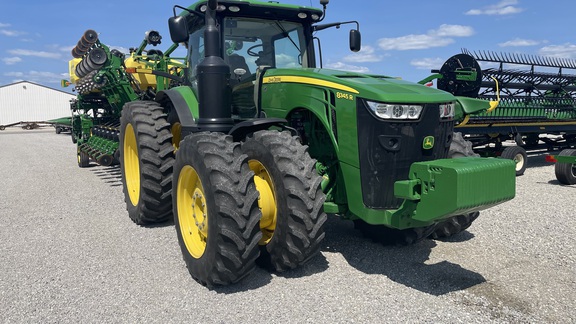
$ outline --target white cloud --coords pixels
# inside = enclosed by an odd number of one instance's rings
[[[516,38],[515,39],[501,43],[497,44],[501,47],[509,47],[528,46],[532,46],[540,44],[540,42],[538,41],[526,39]]]
[[[514,6],[518,4],[519,0],[503,0],[496,4],[484,7],[481,9],[471,9],[464,14],[469,15],[504,15],[515,14],[523,11],[524,9]]]
[[[279,54],[275,56],[276,61],[276,65],[279,67],[286,68],[295,68],[300,66],[294,57],[286,54]]]
[[[412,35],[403,36],[395,38],[383,38],[378,41],[378,45],[384,50],[402,50],[425,49],[435,47],[442,47],[450,44],[454,42],[454,40],[449,38],[438,38],[434,36],[428,35]]]
[[[62,54],[60,53],[49,52],[20,49],[15,49],[13,50],[9,50],[8,52],[13,55],[27,56],[31,56],[45,58],[58,59],[62,57]]]
[[[428,34],[440,37],[468,37],[474,34],[473,28],[469,26],[458,25],[454,25],[442,24],[438,29],[434,30],[430,30]]]
[[[562,45],[551,45],[543,47],[539,50],[539,54],[544,56],[562,58],[567,58],[576,59],[576,45],[567,43]]]
[[[36,71],[32,70],[27,72],[7,72],[2,75],[15,78],[14,82],[23,80],[30,81],[38,83],[48,83],[59,84],[61,80],[68,77],[68,73],[57,73],[41,71]]]
[[[6,28],[11,26],[11,24],[5,23],[0,23],[0,34],[5,36],[14,37],[27,34],[26,32],[18,31],[7,29]]]
[[[333,63],[327,64],[326,63],[325,68],[340,70],[352,72],[363,73],[367,73],[369,72],[369,68],[361,66],[359,66],[351,65],[340,62],[335,62],[337,63]]]
[[[5,57],[7,58],[2,58],[2,61],[7,65],[12,65],[16,63],[20,62],[23,60],[19,57]]]
[[[22,72],[8,72],[4,73],[4,76],[17,77],[23,77],[24,75],[24,73]]]
[[[447,46],[455,41],[450,37],[467,37],[474,34],[473,28],[469,26],[443,24],[437,29],[430,30],[425,34],[414,34],[393,38],[383,38],[378,40],[379,47],[384,50],[402,50],[425,49],[435,47],[440,47]]]
[[[428,70],[435,69],[440,69],[446,60],[439,58],[423,58],[421,59],[416,59],[411,61],[410,64],[418,69],[424,69]]]
[[[366,45],[361,47],[363,48],[358,53],[350,54],[343,58],[344,61],[349,62],[363,63],[366,62],[379,62],[381,61],[383,57],[382,55],[376,55],[375,50],[372,46]]]
[[[14,30],[0,29],[0,34],[11,37],[15,37],[17,36],[26,34],[25,32],[17,31]]]

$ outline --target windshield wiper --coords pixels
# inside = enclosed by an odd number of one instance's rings
[[[296,43],[290,36],[289,34],[281,24],[278,20],[273,21],[275,22],[276,26],[280,29],[284,36],[288,38],[292,43],[298,51],[300,54],[301,52],[301,51],[299,47]]]

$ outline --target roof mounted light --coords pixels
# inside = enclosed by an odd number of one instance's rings
[[[228,9],[229,11],[234,12],[235,12],[235,13],[240,11],[240,8],[237,6],[230,6]]]
[[[309,16],[305,13],[303,12],[299,12],[301,13],[298,13],[298,17],[302,19],[304,19],[308,17]]]
[[[320,16],[316,14],[312,14],[311,16],[312,20],[317,21],[320,19]]]

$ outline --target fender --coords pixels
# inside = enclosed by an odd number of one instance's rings
[[[195,116],[198,116],[198,103],[194,94],[188,86],[180,86],[172,89],[160,91],[157,95],[155,99],[156,102],[161,103],[167,100],[171,102],[178,115],[178,117],[183,128],[197,125]]]
[[[235,141],[240,141],[246,138],[247,135],[254,132],[267,129],[273,126],[277,126],[286,129],[290,130],[293,136],[298,136],[296,130],[286,126],[287,120],[280,118],[258,118],[244,121],[237,124],[227,133],[232,136]]]

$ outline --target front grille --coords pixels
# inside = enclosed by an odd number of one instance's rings
[[[412,163],[420,161],[428,161],[447,157],[453,131],[454,121],[440,121],[438,104],[426,104],[418,121],[386,121],[376,118],[370,113],[363,100],[358,100],[357,106],[358,140],[360,168],[363,202],[367,207],[377,209],[391,209],[398,208],[402,201],[394,196],[393,186],[395,181],[408,179],[409,170]],[[434,136],[435,144],[432,149],[423,149],[423,143],[425,136]]]

